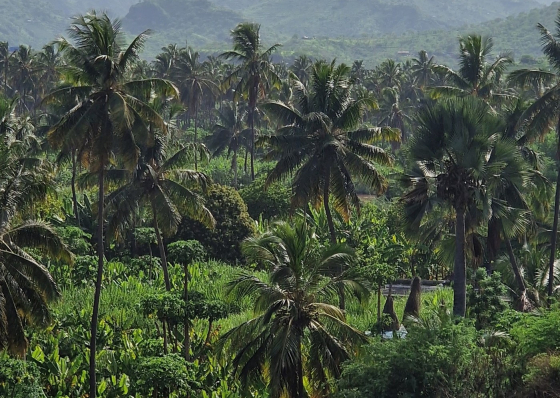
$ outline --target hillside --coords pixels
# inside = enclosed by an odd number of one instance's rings
[[[358,37],[365,35],[401,34],[405,32],[455,28],[467,24],[477,23],[516,14],[542,5],[533,0],[407,0],[372,0],[368,1],[358,0],[311,0],[307,1],[293,0],[267,0],[257,3],[243,12],[245,18],[261,23],[267,32],[283,35],[342,37]],[[217,1],[231,1],[229,0],[213,0]]]
[[[129,12],[123,20],[123,27],[135,35],[147,29],[155,30],[156,34],[155,40],[157,49],[162,46],[169,43],[183,43],[187,40],[190,45],[203,46],[218,42],[225,43],[229,40],[229,31],[244,19],[234,11],[219,8],[206,0],[146,0],[131,7]],[[153,45],[147,49],[149,53],[156,49]]]

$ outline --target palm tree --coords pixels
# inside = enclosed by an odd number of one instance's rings
[[[189,112],[194,119],[194,143],[197,144],[198,140],[197,129],[199,108],[204,95],[213,95],[219,91],[219,87],[206,72],[205,65],[199,62],[199,53],[194,51],[191,47],[187,47],[179,52],[175,65],[174,78],[181,92],[181,101],[186,105]],[[195,171],[198,170],[197,156],[194,156],[194,163]]]
[[[272,230],[258,237],[247,239],[243,245],[243,251],[249,260],[265,266],[268,270],[268,280],[262,280],[250,273],[243,272],[229,284],[229,290],[238,300],[248,296],[255,300],[256,317],[232,329],[221,338],[220,344],[230,343],[232,348],[238,350],[232,362],[236,372],[245,386],[254,381],[265,378],[268,383],[268,389],[271,397],[277,398],[284,396],[295,398],[307,397],[304,387],[304,377],[307,376],[309,388],[324,396],[328,395],[327,378],[340,376],[341,364],[352,356],[351,346],[366,341],[363,334],[346,323],[344,312],[330,303],[338,291],[336,283],[343,283],[347,290],[362,298],[367,292],[360,283],[341,276],[336,282],[332,277],[342,264],[349,265],[354,261],[356,255],[346,246],[339,244],[324,248],[319,246],[312,229],[300,218],[293,226],[285,222],[276,223]]]
[[[78,104],[68,111],[64,116],[50,131],[48,135],[50,142],[57,147],[68,145],[79,149],[81,161],[89,166],[89,171],[98,175],[98,225],[97,238],[98,266],[91,324],[90,359],[90,397],[94,398],[97,392],[95,371],[97,323],[104,259],[104,208],[105,178],[107,166],[114,158],[130,169],[136,167],[139,154],[137,140],[149,137],[151,132],[146,125],[146,121],[166,132],[166,126],[161,117],[141,99],[152,89],[176,95],[176,89],[169,83],[160,79],[127,80],[127,73],[138,59],[138,55],[147,37],[147,32],[140,34],[127,46],[123,45],[123,34],[119,20],[112,22],[106,14],[98,15],[92,12],[75,18],[69,32],[73,43],[63,38],[58,41],[59,48],[67,56],[74,85],[57,90],[50,95],[48,99],[54,99],[60,96],[70,96],[78,99]]]
[[[508,162],[517,161],[520,155],[515,144],[508,140],[501,139],[502,127],[498,118],[492,115],[487,104],[473,97],[464,97],[443,101],[429,106],[419,111],[416,120],[418,127],[415,135],[411,138],[409,152],[413,165],[405,179],[410,185],[410,189],[403,197],[405,208],[405,217],[410,225],[417,228],[430,209],[437,205],[450,207],[455,214],[454,296],[453,314],[464,317],[466,308],[466,225],[468,220],[471,229],[480,222],[473,214],[479,212],[486,215],[491,214],[490,203],[497,212],[498,201],[493,202],[491,196],[502,182],[502,177],[508,173]],[[524,185],[524,174],[517,175],[517,186]],[[508,219],[504,217],[500,221]]]
[[[0,349],[6,349],[13,355],[24,356],[28,346],[24,331],[24,325],[47,327],[51,319],[48,304],[60,296],[57,286],[46,267],[28,253],[26,249],[34,249],[35,253],[48,257],[61,259],[66,262],[72,262],[72,255],[55,231],[47,223],[32,220],[20,221],[29,217],[29,211],[39,202],[45,199],[50,183],[52,185],[50,168],[46,161],[30,156],[29,147],[26,142],[15,138],[18,132],[16,126],[6,128],[9,123],[15,123],[13,119],[7,123],[4,116],[3,128],[0,134]],[[14,104],[12,100],[12,106],[3,109],[13,109]]]
[[[211,135],[208,144],[210,149],[214,151],[212,156],[216,156],[223,152],[227,149],[228,156],[232,153],[232,160],[231,167],[234,173],[234,186],[237,190],[238,184],[238,151],[243,146],[248,147],[251,131],[245,127],[244,121],[245,117],[244,112],[240,110],[240,106],[234,103],[229,103],[221,109],[223,110],[217,111],[219,121],[213,126]]]
[[[375,167],[374,162],[384,165],[392,164],[390,156],[381,148],[371,145],[374,141],[383,138],[398,139],[399,133],[391,128],[365,127],[359,126],[363,112],[368,108],[373,108],[377,106],[370,94],[365,94],[354,100],[351,96],[352,82],[350,78],[350,68],[344,64],[337,65],[333,63],[317,62],[312,68],[310,86],[309,90],[296,77],[293,82],[294,104],[276,101],[267,103],[262,107],[282,124],[277,133],[262,140],[272,148],[265,159],[278,161],[267,177],[267,185],[284,178],[293,176],[292,185],[293,194],[292,201],[294,207],[305,207],[311,204],[317,207],[322,203],[327,216],[331,241],[336,244],[336,233],[330,208],[331,198],[335,209],[347,220],[350,215],[350,206],[360,207],[360,202],[354,186],[353,178],[359,177],[367,186],[376,191],[381,192],[387,187],[387,182]]]
[[[487,61],[493,47],[493,40],[489,37],[483,37],[479,35],[467,35],[459,38],[460,53],[459,56],[459,69],[456,71],[443,65],[434,66],[434,70],[439,73],[444,75],[448,83],[447,85],[433,87],[432,97],[444,96],[449,97],[470,95],[481,98],[491,103],[501,98],[506,98],[509,96],[500,91],[500,80],[509,64],[513,61],[508,55],[499,55],[491,65]]]
[[[522,69],[511,73],[509,79],[524,87],[530,84],[541,83],[551,84],[551,87],[525,111],[519,120],[519,128],[533,134],[543,135],[549,132],[554,126],[558,140],[557,152],[560,157],[560,84],[558,79],[560,75],[560,19],[556,19],[556,31],[552,33],[542,25],[538,23],[538,28],[541,34],[542,50],[554,71],[532,70]],[[554,269],[557,247],[558,224],[560,209],[560,168],[557,163],[557,176],[553,218],[550,239],[550,256],[548,265],[549,275],[548,295],[553,296]],[[529,135],[529,139],[534,138]],[[560,10],[558,14],[560,18]]]
[[[427,52],[425,50],[421,50],[418,54],[418,58],[413,58],[412,62],[411,71],[412,76],[416,84],[422,89],[430,85],[433,79],[434,75],[434,56],[429,57]]]
[[[125,229],[139,207],[146,206],[150,209],[161,258],[166,290],[170,291],[171,287],[162,233],[167,236],[172,236],[177,230],[183,215],[199,221],[211,229],[216,223],[211,213],[204,205],[204,198],[198,194],[197,190],[205,191],[209,181],[208,177],[203,173],[182,168],[192,159],[193,146],[186,146],[166,159],[164,146],[158,137],[155,145],[145,150],[134,173],[129,171],[113,169],[107,171],[108,178],[116,182],[126,183],[108,196],[107,201],[107,207],[113,210],[113,214],[109,221],[108,229],[111,234],[115,234],[118,229]]]
[[[263,51],[260,39],[260,25],[251,23],[241,23],[231,33],[233,41],[233,50],[225,52],[220,55],[227,59],[234,59],[240,63],[225,79],[225,84],[229,85],[234,84],[235,88],[234,102],[242,96],[248,99],[249,111],[249,123],[251,131],[250,161],[251,163],[251,180],[255,179],[254,161],[255,143],[255,117],[258,100],[265,97],[267,90],[273,85],[277,85],[280,81],[271,60],[272,55],[280,45],[276,44]]]

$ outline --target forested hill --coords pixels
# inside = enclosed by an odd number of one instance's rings
[[[404,32],[456,28],[466,24],[479,23],[497,18],[501,18],[541,6],[536,0],[367,0],[266,0],[262,1],[246,0],[210,0],[216,4],[234,9],[239,12],[247,19],[261,23],[265,31],[284,35],[340,37],[357,37],[364,35],[400,34]]]

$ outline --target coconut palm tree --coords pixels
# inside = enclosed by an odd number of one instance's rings
[[[423,89],[431,84],[433,80],[434,74],[434,56],[429,57],[427,52],[425,50],[421,50],[418,54],[418,58],[413,58],[412,60],[411,73],[415,83],[417,84],[420,89]]]
[[[227,156],[232,155],[232,160],[231,167],[234,173],[234,186],[237,190],[238,184],[238,151],[244,146],[247,148],[250,141],[251,130],[247,128],[244,122],[246,112],[240,109],[240,106],[234,103],[229,103],[217,112],[219,121],[213,126],[211,135],[208,144],[209,147],[213,152],[214,157],[227,150]]]
[[[516,162],[520,156],[517,146],[512,142],[501,138],[503,127],[499,119],[493,115],[486,103],[474,97],[463,97],[432,104],[420,110],[416,118],[418,127],[415,135],[411,138],[409,152],[413,163],[405,179],[410,185],[410,189],[403,197],[406,219],[411,226],[418,227],[430,209],[438,205],[450,208],[455,214],[454,297],[453,313],[458,316],[464,316],[466,308],[466,226],[469,222],[471,230],[482,222],[482,217],[478,217],[474,214],[492,215],[492,211],[499,212],[498,217],[505,214],[509,208],[498,200],[492,200],[492,194],[499,191],[503,176],[509,173],[508,163]],[[509,175],[510,179],[518,187],[524,186],[524,172],[514,177]],[[499,217],[501,223],[510,218]],[[516,224],[507,223],[513,228]]]
[[[256,317],[232,329],[221,338],[220,345],[230,344],[236,353],[232,364],[245,387],[253,381],[265,379],[271,397],[278,398],[282,396],[301,398],[308,396],[304,388],[304,376],[308,379],[307,387],[322,396],[328,396],[328,378],[340,376],[341,364],[352,356],[351,347],[364,341],[364,335],[346,323],[344,312],[331,303],[338,290],[336,283],[342,283],[348,291],[362,298],[367,292],[360,283],[341,276],[336,281],[331,277],[337,273],[341,264],[348,266],[354,261],[355,255],[348,247],[338,244],[326,248],[319,246],[312,229],[307,226],[303,219],[297,219],[294,225],[284,222],[275,223],[272,230],[258,237],[247,239],[243,245],[243,251],[250,261],[257,262],[268,269],[268,277],[265,281],[245,271],[229,284],[229,292],[239,299],[249,297],[255,300]]]
[[[249,110],[248,116],[251,133],[250,161],[251,165],[251,180],[255,179],[254,161],[255,149],[255,119],[258,100],[264,98],[268,89],[272,86],[278,85],[280,80],[271,61],[271,56],[280,45],[276,44],[263,51],[260,36],[260,25],[251,23],[240,23],[231,33],[233,41],[233,50],[225,52],[220,55],[227,59],[234,59],[240,64],[225,78],[225,84],[235,86],[234,102],[242,97],[247,99]]]
[[[560,156],[560,85],[559,81],[560,73],[560,19],[556,19],[556,32],[551,32],[539,23],[538,28],[541,34],[542,50],[553,69],[552,71],[534,70],[523,69],[513,72],[509,78],[513,82],[517,83],[523,87],[532,84],[545,84],[550,87],[521,115],[519,122],[519,128],[527,132],[529,140],[534,139],[534,135],[543,135],[547,133],[554,127],[558,138],[558,152]],[[560,210],[560,168],[557,164],[558,171],[557,176],[554,209],[550,239],[549,279],[548,293],[549,297],[553,294],[554,268],[557,246],[558,222]]]
[[[277,160],[277,164],[270,172],[267,178],[267,185],[287,177],[292,177],[292,202],[295,207],[305,207],[311,204],[317,207],[321,204],[325,207],[332,244],[336,243],[336,235],[330,207],[331,199],[335,209],[347,220],[350,215],[350,206],[360,207],[360,203],[354,185],[353,178],[360,178],[367,186],[376,191],[381,192],[387,187],[387,183],[374,164],[391,165],[391,158],[384,150],[370,143],[383,138],[398,139],[399,133],[392,128],[360,127],[362,113],[368,108],[375,108],[377,105],[372,96],[367,93],[355,99],[351,97],[352,83],[350,76],[350,68],[344,64],[337,65],[333,63],[317,62],[312,69],[309,90],[297,78],[293,78],[294,103],[286,103],[275,101],[263,105],[263,109],[280,122],[282,126],[275,135],[265,138],[261,141],[272,148],[266,156],[267,160]]]
[[[90,359],[90,398],[94,398],[97,392],[95,371],[97,323],[104,259],[104,202],[106,170],[110,162],[118,161],[131,170],[136,167],[139,154],[138,141],[146,141],[151,134],[147,122],[165,132],[167,127],[158,113],[142,100],[150,90],[166,91],[171,95],[177,95],[175,87],[169,82],[159,79],[127,80],[128,72],[138,59],[138,55],[147,37],[148,32],[141,33],[126,47],[123,41],[123,32],[119,21],[111,21],[106,14],[98,15],[93,12],[75,18],[69,30],[70,41],[64,38],[58,39],[58,46],[68,59],[69,67],[67,74],[74,84],[55,91],[46,99],[51,100],[61,96],[70,96],[77,99],[77,103],[48,133],[49,142],[56,147],[69,146],[79,149],[81,162],[88,165],[89,171],[98,175],[98,224],[97,238],[98,266],[91,324]]]
[[[219,87],[214,81],[212,77],[206,74],[206,69],[205,65],[199,62],[199,53],[194,51],[191,47],[186,47],[188,48],[180,50],[174,66],[173,77],[181,93],[181,100],[194,120],[194,143],[197,144],[198,140],[198,135],[197,133],[199,108],[202,100],[205,95],[212,96],[219,92]],[[198,160],[196,155],[194,158],[194,166],[196,172],[198,169]]]
[[[456,71],[444,65],[440,65],[434,66],[434,71],[445,76],[447,83],[446,85],[436,86],[432,89],[432,97],[444,96],[449,97],[471,95],[492,103],[502,98],[507,98],[510,96],[500,90],[500,81],[508,65],[512,63],[511,57],[504,55],[499,55],[491,64],[487,61],[493,47],[493,40],[489,37],[483,37],[479,35],[467,35],[459,38],[459,45],[460,49],[459,60],[459,69]]]
[[[162,235],[171,236],[176,232],[183,216],[187,215],[191,218],[199,221],[211,229],[216,223],[211,213],[204,205],[204,199],[196,190],[205,191],[210,182],[206,174],[183,168],[192,160],[193,146],[186,146],[169,157],[165,157],[165,149],[159,137],[154,146],[143,151],[137,167],[134,171],[112,169],[107,171],[108,176],[112,181],[125,183],[107,197],[107,208],[113,211],[108,223],[108,232],[112,234],[119,234],[118,230],[125,230],[132,219],[137,209],[146,206],[151,212],[162,264],[166,290],[172,290],[168,271],[165,248]]]
[[[44,200],[52,182],[50,177],[52,173],[47,161],[31,157],[27,143],[31,140],[20,140],[15,137],[18,131],[17,126],[5,128],[9,122],[4,121],[0,135],[0,349],[5,349],[13,355],[24,356],[27,350],[27,341],[24,331],[24,325],[47,327],[51,320],[48,303],[61,296],[55,282],[44,265],[25,250],[34,248],[35,254],[40,253],[47,258],[57,258],[67,262],[72,262],[72,255],[55,231],[46,223],[34,220],[20,221],[29,217],[29,210],[40,201]],[[11,102],[10,115],[15,104]],[[11,118],[10,123],[16,122]]]

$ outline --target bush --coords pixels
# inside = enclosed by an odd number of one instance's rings
[[[144,396],[167,396],[174,391],[180,396],[186,396],[192,392],[191,384],[192,378],[188,370],[186,361],[176,353],[159,357],[149,357],[141,360],[135,373],[137,377],[135,381],[135,388]]]
[[[196,240],[189,240],[187,241],[177,241],[172,243],[168,245],[167,250],[167,257],[170,263],[181,264],[186,265],[190,264],[194,262],[201,261],[206,257],[206,252],[204,248],[200,242]]]
[[[10,358],[5,354],[0,354],[0,396],[5,397],[21,398],[36,397],[41,396],[42,392],[40,384],[39,372],[35,364],[27,361]]]
[[[501,276],[499,272],[494,272],[492,276],[488,276],[485,268],[480,268],[476,271],[475,278],[475,288],[469,286],[467,301],[468,315],[476,320],[476,327],[480,329],[494,326],[497,322],[501,313],[507,309],[507,305],[502,298],[507,292],[505,285],[501,281]]]
[[[560,397],[560,354],[556,353],[543,353],[537,355],[529,361],[527,368],[527,373],[523,378],[527,396],[542,397]]]
[[[450,322],[434,327],[432,321],[423,326],[410,327],[406,338],[372,342],[366,349],[364,355],[346,365],[339,383],[340,390],[334,397],[341,398],[374,397],[379,398],[406,397],[491,397],[508,396],[506,392],[509,388],[509,378],[500,373],[505,368],[501,354],[491,356],[487,350],[479,345],[479,337],[474,327],[464,323],[454,324]]]
[[[210,257],[232,263],[243,261],[240,247],[240,243],[255,232],[255,224],[247,212],[247,207],[235,189],[215,184],[208,192],[206,206],[211,212],[216,220],[216,226],[212,231],[198,221],[196,221],[184,216],[176,238],[182,240],[198,240],[206,249]]]
[[[522,357],[529,358],[543,352],[551,352],[560,350],[560,311],[557,307],[540,314],[524,314],[521,320],[514,323],[510,333],[516,342],[518,351]]]
[[[291,193],[290,188],[280,183],[274,183],[265,190],[265,185],[266,177],[263,176],[258,178],[248,186],[240,190],[240,194],[247,206],[249,215],[254,219],[258,219],[261,217],[268,220],[276,217],[288,215],[290,208],[290,201]]]

